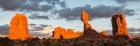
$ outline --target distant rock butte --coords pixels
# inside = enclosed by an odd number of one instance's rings
[[[29,38],[28,29],[28,25],[27,27],[28,22],[27,21],[27,17],[23,15],[25,14],[18,13],[11,19],[9,31],[8,35],[9,39],[14,40],[24,40],[28,38]]]
[[[101,34],[99,35],[104,36],[109,36],[109,33],[105,31],[103,31],[99,33]]]
[[[84,9],[82,12],[81,20],[84,24],[84,29],[83,36],[88,37],[94,37],[98,36],[98,32],[95,31],[97,30],[92,29],[92,28],[89,22],[88,21],[89,19],[87,11]]]
[[[81,33],[77,32],[73,32],[73,29],[65,29],[61,27],[59,27],[55,28],[55,30],[53,32],[53,39],[70,39],[75,38],[81,36]]]
[[[125,18],[125,17],[123,13],[118,13],[112,17],[112,21],[113,33],[114,36],[128,36],[127,24]]]

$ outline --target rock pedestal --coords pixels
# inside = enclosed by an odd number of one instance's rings
[[[90,37],[94,37],[98,36],[98,32],[97,34],[96,30],[93,29],[88,21],[89,19],[88,14],[86,10],[83,10],[82,13],[81,19],[84,24],[84,29],[83,36]]]
[[[112,21],[113,33],[114,36],[128,36],[127,25],[125,18],[125,17],[122,13],[118,13],[112,17]]]
[[[27,17],[20,13],[18,13],[11,19],[9,31],[8,35],[9,39],[14,40],[24,40],[28,38],[29,38],[28,29],[28,25],[27,27],[28,22],[27,21]]]

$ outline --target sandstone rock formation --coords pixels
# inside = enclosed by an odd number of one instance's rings
[[[64,35],[64,38],[67,39],[75,38],[81,36],[81,33],[76,32],[75,33],[73,29],[67,29],[67,31]]]
[[[73,29],[65,29],[61,27],[57,27],[53,32],[53,38],[56,39],[70,39],[75,38],[81,36],[81,33],[75,32],[73,32]]]
[[[9,31],[8,35],[9,39],[14,40],[24,40],[28,38],[29,38],[28,29],[28,25],[27,27],[28,22],[27,21],[27,17],[23,15],[25,14],[18,13],[11,19]]]
[[[128,36],[127,25],[125,18],[125,17],[122,13],[118,13],[112,17],[112,21],[113,33],[114,36]]]
[[[104,31],[99,33],[101,34],[99,35],[104,36],[109,36],[108,32]]]
[[[63,37],[64,32],[66,32],[66,29],[59,27],[55,28],[55,30],[53,32],[53,36],[51,36],[55,39],[61,39],[59,38]]]
[[[98,36],[98,33],[93,29],[88,21],[89,19],[88,14],[86,10],[83,10],[82,13],[81,19],[84,24],[84,29],[83,36],[88,37],[94,37]]]

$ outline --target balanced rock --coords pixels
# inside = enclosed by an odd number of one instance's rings
[[[73,29],[65,29],[61,27],[57,27],[53,32],[53,37],[52,35],[53,39],[70,39],[75,38],[81,36],[81,33],[75,32],[73,32]]]
[[[82,13],[81,19],[84,24],[84,29],[83,36],[90,37],[94,37],[98,36],[98,32],[95,32],[97,31],[93,29],[88,21],[89,19],[88,14],[86,10],[83,10]]]
[[[125,17],[122,13],[118,13],[112,17],[112,21],[113,33],[114,36],[128,36],[127,25],[125,18]]]
[[[88,14],[86,10],[83,10],[82,13],[81,20],[84,22],[89,21],[89,19]]]
[[[27,18],[24,14],[18,13],[11,19],[9,31],[8,35],[9,39],[14,40],[24,40],[28,38],[29,38],[28,29],[27,23],[28,25],[27,20]]]

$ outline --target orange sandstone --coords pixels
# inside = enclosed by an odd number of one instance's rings
[[[64,35],[63,35],[65,39],[69,39],[79,37],[81,34],[73,31],[73,29],[67,29],[67,33],[66,31]]]
[[[28,29],[28,25],[27,27],[28,21],[27,23],[27,18],[24,14],[18,13],[11,19],[9,31],[8,35],[9,39],[14,40],[24,40],[28,38],[29,38]]]
[[[89,19],[88,14],[86,10],[83,10],[82,13],[81,19],[84,24],[84,30],[83,35],[87,37],[91,36],[92,34],[92,37],[96,37],[98,33],[93,29],[88,21]]]
[[[73,32],[73,29],[65,29],[61,27],[57,27],[53,32],[53,39],[63,39],[61,38],[66,39],[70,39],[75,38],[81,36],[81,33],[75,32]]]
[[[84,9],[82,12],[82,16],[81,17],[82,19],[80,20],[84,21],[88,21],[89,19],[87,11]]]
[[[128,36],[127,24],[125,18],[125,17],[122,13],[118,13],[112,17],[112,21],[113,31],[113,35],[116,36]]]
[[[55,30],[53,32],[53,36],[51,36],[55,39],[61,39],[59,38],[63,37],[63,35],[66,31],[66,29],[59,27],[55,28]]]

